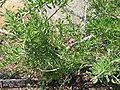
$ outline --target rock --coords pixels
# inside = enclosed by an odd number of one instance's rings
[[[70,14],[72,22],[78,24],[81,22],[81,18],[84,17],[84,12],[85,0],[73,0],[71,3],[70,1],[66,7],[64,7],[64,9],[67,13],[68,14]],[[6,8],[7,9],[13,12],[17,13],[18,9],[24,7],[24,5],[23,0],[6,0],[5,5],[4,3],[1,9],[0,7],[0,12],[4,13],[6,12]],[[66,13],[62,13],[63,10],[61,9],[59,10],[58,11],[59,7],[57,6],[55,6],[55,8],[51,5],[49,6],[52,8],[48,8],[46,5],[45,7],[47,11],[47,15],[50,16],[53,14],[54,12],[55,13],[52,18],[51,19],[55,20],[67,18],[66,17]],[[4,25],[4,21],[6,19],[2,16],[0,16],[0,28]],[[55,14],[56,10],[58,10],[57,12],[57,14],[56,12]]]
[[[69,14],[71,17],[72,22],[76,24],[78,24],[82,21],[80,20],[83,19],[84,15],[84,7],[86,3],[85,4],[85,0],[73,0],[72,2],[68,2],[68,3],[64,8],[64,10],[63,8],[59,10],[58,11],[59,7],[57,6],[53,7],[52,5],[48,5],[52,8],[50,8],[46,6],[45,7],[45,8],[47,12],[46,14],[49,16],[53,15],[51,19],[56,20],[61,19],[65,19],[67,14]],[[63,13],[63,10],[66,12],[67,13]]]

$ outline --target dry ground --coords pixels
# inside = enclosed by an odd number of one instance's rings
[[[0,6],[0,14],[4,14],[6,11],[6,9],[12,11],[16,13],[18,9],[24,6],[24,4],[22,0],[6,0],[4,4],[3,4],[1,8]],[[0,29],[4,24],[4,20],[6,19],[2,16],[0,16]],[[3,1],[5,0],[1,0]]]

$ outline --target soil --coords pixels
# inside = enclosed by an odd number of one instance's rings
[[[0,3],[1,1],[5,1],[5,2],[2,6],[1,8],[0,6],[0,14],[4,14],[6,11],[6,9],[11,11],[17,13],[18,9],[24,7],[24,4],[22,0],[1,0]],[[5,20],[4,16],[0,16],[0,29],[4,24],[4,20]]]
[[[76,73],[74,72],[70,73],[68,77],[67,76],[68,80],[70,77],[70,80],[65,82],[63,85],[59,84],[59,82],[55,80],[53,80],[47,85],[45,90],[59,90],[59,88],[61,88],[60,90],[119,90],[120,86],[120,85],[115,84],[111,83],[103,83],[97,82],[99,83],[93,84],[91,81],[91,76],[88,74],[86,74],[86,69],[88,72],[89,68],[90,67],[86,67],[80,70],[80,71]],[[1,87],[6,88],[20,88],[30,86],[36,87],[39,86],[38,83],[38,78],[37,80],[30,77],[27,77],[23,78],[25,74],[23,71],[22,74],[23,74],[22,77],[20,72],[10,73],[12,72],[1,72],[0,75],[0,83]],[[33,89],[29,89],[32,90],[35,90]],[[26,89],[26,90],[30,90],[28,89]],[[36,89],[36,90],[40,90],[38,89]]]
[[[89,70],[89,67],[86,67],[82,69],[77,73],[71,73],[69,77],[70,78],[71,78],[69,82],[64,83],[63,87],[62,85],[62,90],[120,90],[120,85],[114,84],[110,82],[111,83],[101,83],[99,82],[95,84],[93,84],[91,80],[91,76],[88,74],[86,74],[86,70]],[[60,90],[57,88],[60,88],[60,86],[56,86],[59,85],[59,84],[56,85],[57,81],[53,81],[52,84],[51,82],[47,90]]]

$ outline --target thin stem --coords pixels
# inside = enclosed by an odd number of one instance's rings
[[[49,16],[47,20],[50,20],[61,8],[60,6],[50,17]]]

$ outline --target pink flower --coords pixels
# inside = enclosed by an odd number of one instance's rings
[[[67,43],[69,47],[70,46],[71,47],[75,45],[76,44],[76,40],[72,38],[70,38]]]

